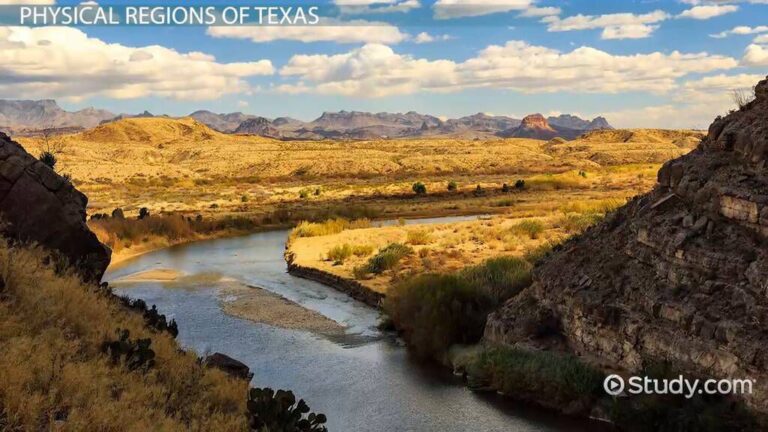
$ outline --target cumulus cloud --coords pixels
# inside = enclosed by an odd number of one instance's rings
[[[713,4],[709,5],[705,5],[695,6],[682,12],[678,16],[678,18],[688,18],[700,20],[706,20],[715,17],[738,11],[738,6],[734,5],[724,5]]]
[[[518,16],[523,17],[542,17],[558,15],[563,11],[558,7],[530,7],[524,11]]]
[[[745,50],[744,55],[742,59],[742,64],[746,66],[768,66],[768,47],[756,44],[750,44]]]
[[[212,56],[198,52],[180,53],[174,50],[155,45],[136,48],[114,43],[108,44],[75,28],[57,27],[28,28],[24,27],[0,27],[0,93],[10,97],[53,97],[84,98],[97,95],[123,99],[155,96],[190,100],[213,99],[225,94],[251,91],[246,78],[259,75],[269,75],[275,72],[269,60],[234,63],[220,63]]]
[[[432,35],[425,32],[421,32],[411,39],[418,44],[435,42],[442,41],[447,41],[453,38],[449,35],[445,34],[439,35]]]
[[[650,36],[657,27],[655,24],[670,18],[669,14],[661,10],[657,10],[644,14],[620,13],[597,15],[577,15],[564,18],[553,16],[546,17],[542,21],[548,24],[547,30],[551,32],[557,32],[596,29],[602,29],[601,39],[608,39],[644,38]]]
[[[768,44],[768,34],[764,34],[758,36],[753,39],[753,43],[758,44]]]
[[[448,88],[458,84],[455,62],[445,60],[432,61],[395,53],[390,47],[379,44],[369,44],[344,54],[332,55],[296,55],[279,71],[282,76],[299,78],[297,83],[280,85],[277,90],[288,93],[305,93],[336,94],[348,96],[377,97],[414,93],[422,89],[433,89]]]
[[[225,38],[246,39],[255,42],[268,42],[278,40],[293,40],[305,42],[331,41],[341,43],[372,43],[395,44],[407,39],[408,35],[402,32],[395,26],[386,23],[362,20],[341,21],[333,19],[324,19],[320,25],[312,26],[216,26],[207,28],[207,35],[218,38]]]
[[[701,73],[732,68],[739,63],[733,58],[706,54],[658,53],[627,55],[614,55],[591,47],[580,47],[568,53],[545,47],[530,45],[521,41],[511,41],[502,46],[492,45],[479,52],[477,56],[460,63],[446,60],[428,60],[395,53],[390,47],[378,44],[369,44],[344,54],[328,55],[295,56],[279,71],[283,77],[292,78],[297,82],[281,85],[278,90],[293,93],[317,93],[367,97],[379,97],[423,91],[447,92],[470,88],[502,88],[528,93],[559,92],[563,91],[609,93],[636,91],[663,93],[675,88],[677,79],[692,73]]]
[[[437,19],[451,19],[465,17],[470,17],[486,15],[496,13],[514,11],[525,11],[534,7],[535,0],[437,0],[433,6],[434,17]]]
[[[764,26],[749,27],[751,26],[737,26],[729,30],[714,34],[711,34],[710,37],[717,38],[723,38],[727,37],[731,35],[748,35],[761,33],[768,32],[768,26],[762,25]]]

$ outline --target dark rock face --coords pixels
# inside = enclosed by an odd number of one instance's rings
[[[110,261],[111,251],[99,241],[86,225],[86,211],[87,197],[75,189],[71,184],[47,166],[30,155],[19,145],[11,140],[7,135],[0,133],[0,219],[4,225],[0,228],[0,234],[12,240],[19,240],[25,242],[35,242],[49,249],[58,251],[74,265],[85,280],[99,282]]]
[[[532,347],[569,350],[610,367],[636,371],[653,361],[667,361],[687,373],[718,378],[755,378],[753,395],[744,396],[747,403],[759,411],[768,412],[768,303],[768,109],[768,79],[757,84],[757,99],[740,111],[715,120],[698,149],[664,165],[658,174],[658,184],[651,193],[638,197],[583,234],[561,245],[534,270],[534,284],[489,317],[485,336],[488,341]]]
[[[247,365],[224,354],[218,352],[206,357],[203,363],[209,367],[214,367],[219,369],[234,377],[244,379],[250,381],[254,375],[250,371]]]

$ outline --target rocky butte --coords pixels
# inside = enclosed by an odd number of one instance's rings
[[[86,225],[86,213],[87,197],[73,187],[70,181],[59,175],[52,169],[27,153],[20,145],[10,139],[7,135],[0,133],[0,235],[13,241],[34,242],[58,252],[77,268],[84,280],[99,282],[110,261],[111,251],[99,241]]]
[[[752,395],[744,396],[746,404],[758,411],[768,413],[768,200],[768,79],[756,85],[756,99],[737,111],[714,121],[697,149],[680,158],[666,163],[658,173],[658,183],[651,192],[633,199],[623,207],[607,216],[604,221],[558,247],[534,269],[534,283],[490,316],[484,335],[487,341],[531,348],[569,351],[607,368],[636,373],[652,362],[666,361],[684,373],[716,378],[749,378],[757,380]]]

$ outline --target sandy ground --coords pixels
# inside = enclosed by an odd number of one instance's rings
[[[126,283],[135,283],[158,282],[166,283],[170,282],[174,282],[179,279],[182,275],[180,272],[172,269],[154,269],[136,273],[116,280],[113,282]]]
[[[329,335],[342,334],[345,327],[315,311],[307,309],[283,297],[260,288],[249,286],[236,282],[231,282],[220,290],[220,303],[224,312],[237,317],[277,327],[295,330],[300,330]]]

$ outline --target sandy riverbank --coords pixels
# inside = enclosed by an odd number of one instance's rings
[[[219,291],[220,304],[225,313],[241,318],[277,327],[295,330],[300,330],[330,335],[340,334],[344,332],[344,326],[315,311],[306,308],[279,295],[266,290],[232,281],[226,283]]]

